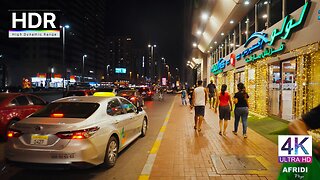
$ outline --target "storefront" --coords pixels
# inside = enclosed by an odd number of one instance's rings
[[[249,102],[251,111],[261,115],[269,115],[276,116],[282,119],[289,120],[298,118],[303,114],[320,103],[320,51],[319,47],[320,35],[318,31],[320,27],[320,23],[317,18],[316,9],[320,9],[319,3],[313,2],[308,2],[302,7],[276,24],[262,32],[257,32],[250,36],[246,43],[237,49],[226,57],[220,59],[217,63],[213,65],[211,71],[213,76],[217,77],[216,83],[219,89],[223,83],[228,85],[228,90],[231,94],[236,92],[236,84],[240,82],[244,83],[250,98]]]

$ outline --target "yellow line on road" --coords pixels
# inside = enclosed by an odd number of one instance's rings
[[[164,124],[168,122],[171,115],[172,109],[173,109],[176,97],[176,95],[169,110],[166,117],[162,127],[161,128],[156,140],[155,141],[152,148],[151,148],[148,159],[142,171],[140,177],[139,175],[139,180],[148,180],[151,173],[152,167],[154,163],[156,155],[160,147],[163,135],[166,130],[166,125]],[[153,158],[151,158],[151,155],[153,155]],[[150,158],[150,163],[149,161]],[[152,159],[154,160],[151,160]]]

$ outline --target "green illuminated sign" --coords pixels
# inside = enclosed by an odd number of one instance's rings
[[[291,19],[289,15],[285,17],[282,23],[282,26],[280,30],[274,29],[271,34],[269,39],[267,38],[268,34],[261,32],[256,32],[250,36],[244,47],[246,47],[252,40],[256,38],[261,38],[257,43],[246,49],[241,53],[236,55],[236,60],[240,60],[241,58],[245,58],[245,62],[248,63],[254,62],[258,60],[266,57],[270,57],[282,51],[284,51],[285,47],[285,43],[282,41],[278,49],[274,49],[273,47],[266,47],[261,54],[251,54],[256,51],[262,50],[265,45],[272,46],[276,40],[280,38],[283,39],[289,39],[293,31],[293,29],[299,26],[304,23],[310,8],[311,2],[306,2],[302,10],[298,21]],[[216,75],[222,72],[224,68],[230,64],[230,59],[225,59],[221,58],[217,63],[212,65],[211,72]]]

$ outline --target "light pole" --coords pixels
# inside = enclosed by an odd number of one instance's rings
[[[63,48],[62,60],[63,68],[62,67],[63,71],[63,75],[62,73],[63,79],[63,90],[65,87],[66,71],[65,62],[65,33],[66,29],[68,29],[71,27],[68,25],[63,25],[65,26],[60,26],[60,28],[62,28]]]
[[[84,82],[84,72],[85,58],[87,57],[86,53],[84,56],[83,54],[82,61],[82,82]]]

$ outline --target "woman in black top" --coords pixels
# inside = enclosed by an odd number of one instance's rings
[[[243,128],[243,134],[244,138],[247,138],[247,120],[249,111],[248,110],[249,107],[248,102],[249,95],[245,92],[245,87],[243,83],[239,83],[237,86],[238,90],[234,97],[235,108],[234,113],[235,115],[234,130],[233,132],[236,136],[240,119],[241,117]]]

